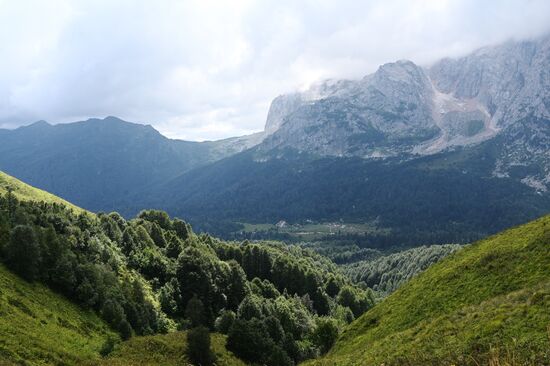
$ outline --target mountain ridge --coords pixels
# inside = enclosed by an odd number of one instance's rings
[[[393,226],[398,222],[391,210],[407,215],[406,203],[413,204],[412,221],[441,212],[436,222],[453,217],[449,223],[441,222],[441,228],[464,228],[461,241],[468,241],[549,212],[550,164],[550,67],[550,36],[531,41],[515,42],[487,48],[457,59],[445,59],[425,69],[407,60],[384,64],[374,73],[357,80],[331,80],[314,85],[308,91],[275,97],[267,117],[265,131],[248,136],[199,143],[167,139],[151,127],[137,126],[114,118],[54,126],[40,124],[11,131],[0,130],[0,169],[93,211],[118,211],[129,217],[147,207],[161,208],[197,223],[206,217],[231,223],[288,220],[301,221],[312,219],[382,220]],[[505,218],[499,224],[484,226],[486,213]],[[446,213],[453,210],[463,215],[456,216]],[[385,180],[390,172],[397,178]],[[402,195],[407,192],[412,201]]]

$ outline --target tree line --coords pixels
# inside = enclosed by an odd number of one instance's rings
[[[339,271],[331,261],[308,249],[269,242],[226,242],[204,234],[195,234],[188,223],[156,210],[142,211],[135,219],[127,220],[117,213],[76,213],[61,204],[19,201],[9,192],[0,197],[0,259],[12,270],[27,280],[43,283],[83,306],[94,310],[126,339],[134,335],[150,334],[189,329],[189,345],[205,344],[205,331],[219,331],[228,335],[228,348],[244,360],[267,365],[292,365],[327,351],[335,340],[341,328],[374,305],[373,291],[358,287]],[[214,362],[211,358],[200,363]]]

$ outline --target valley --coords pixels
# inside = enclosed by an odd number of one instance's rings
[[[420,65],[406,59],[387,63],[358,79],[327,79],[272,99],[263,131],[214,141],[188,141],[164,136],[149,124],[134,123],[112,116],[54,124],[43,121],[0,131],[0,365],[50,365],[343,366],[442,365],[537,366],[550,364],[550,39],[547,35],[487,46],[469,53]]]

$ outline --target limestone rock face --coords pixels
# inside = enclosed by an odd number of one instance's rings
[[[469,147],[499,137],[498,162],[494,174],[506,176],[514,166],[538,166],[525,176],[525,183],[539,190],[550,189],[549,160],[550,133],[550,35],[535,40],[507,43],[497,46],[483,48],[462,58],[441,60],[428,68],[421,67],[410,61],[403,60],[383,65],[374,73],[359,80],[328,80],[313,86],[305,92],[279,96],[272,103],[266,122],[265,138],[258,148],[262,153],[287,148],[320,156],[356,156],[364,158],[379,158],[398,156],[409,159],[460,147]]]

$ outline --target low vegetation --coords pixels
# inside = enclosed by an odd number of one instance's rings
[[[31,186],[15,178],[0,171],[0,194],[7,194],[9,190],[20,201],[29,201],[53,203],[61,204],[73,210],[78,213],[84,212],[83,209],[50,193]]]
[[[84,310],[67,299],[55,293],[41,284],[27,282],[0,265],[0,364],[14,365],[75,364],[85,360],[99,361],[99,352],[108,338],[119,339],[117,335],[94,312]]]
[[[103,366],[126,366],[128,365],[151,366],[161,365],[166,366],[173,366],[188,365],[190,362],[188,354],[187,332],[175,332],[170,334],[135,337],[117,346],[110,355],[99,362],[94,361],[83,364],[86,366],[98,365]],[[225,349],[226,340],[226,336],[215,333],[211,335],[211,347],[214,355],[217,361],[217,365],[230,366],[245,366],[246,363],[236,357]]]
[[[124,340],[137,336],[143,336],[201,327],[226,333],[230,350],[246,361],[270,365],[292,365],[325,352],[329,341],[318,336],[317,329],[328,321],[336,327],[333,341],[340,329],[374,305],[373,292],[356,286],[340,272],[332,262],[310,250],[274,243],[224,242],[205,234],[197,235],[187,223],[178,219],[172,219],[163,211],[143,211],[134,220],[126,220],[116,213],[96,215],[72,209],[55,200],[43,201],[37,199],[19,200],[11,188],[0,199],[0,258],[10,269],[30,283],[43,283],[89,311],[95,312]],[[106,340],[100,352],[107,355],[114,346]],[[198,344],[206,344],[198,337]]]
[[[229,242],[193,232],[190,225],[161,211],[146,210],[130,221],[115,213],[93,215],[11,178],[3,178],[4,186],[0,199],[0,276],[0,364],[163,365],[194,364],[292,366],[304,361],[309,365],[411,365],[444,364],[477,365],[483,364],[532,365],[550,364],[550,216],[461,248],[456,245],[422,247],[392,254],[347,243],[339,248],[326,241],[287,246],[277,242]],[[393,293],[375,306],[375,297]]]
[[[500,365],[545,365],[550,363],[550,215],[527,224],[501,233],[457,251],[414,278],[349,326],[340,337],[327,357],[307,364],[312,365],[411,365],[444,364],[477,365],[485,364]]]

